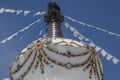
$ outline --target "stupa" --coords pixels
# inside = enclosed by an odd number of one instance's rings
[[[57,2],[49,2],[48,5],[48,10],[46,14],[44,16],[44,20],[48,26],[48,29],[46,37],[42,38],[39,39],[34,41],[24,49],[20,52],[20,53],[15,59],[10,67],[10,80],[103,80],[103,69],[101,60],[99,54],[95,51],[93,50],[92,46],[89,46],[80,42],[76,41],[72,39],[65,39],[63,36],[63,34],[61,28],[60,29],[61,24],[64,20],[64,16],[61,11],[60,7],[55,3]]]

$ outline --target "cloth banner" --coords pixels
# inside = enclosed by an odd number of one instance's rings
[[[73,34],[76,38],[79,34],[79,33],[76,29],[73,33]]]
[[[70,30],[73,33],[74,37],[77,37],[77,35],[79,40],[82,40],[80,41],[82,43],[82,45],[90,45],[91,47],[94,47],[95,51],[97,51],[97,52],[100,51],[101,55],[105,57],[105,55],[107,60],[109,60],[112,59],[113,63],[116,64],[120,61],[118,59],[114,57],[114,59],[113,56],[111,54],[109,54],[106,51],[98,46],[97,46],[91,40],[83,36],[83,35],[80,34],[79,31],[77,31],[77,29],[76,29],[70,25],[68,22],[65,22],[65,27],[68,28],[70,27]],[[110,32],[110,34],[114,34],[114,33]],[[100,28],[97,28],[98,30],[100,30]],[[92,26],[92,27],[95,27],[95,26]],[[90,24],[89,26],[91,26]],[[107,56],[106,55],[107,55]],[[112,58],[113,58],[113,59]]]
[[[102,49],[98,46],[96,46],[95,48],[95,52],[96,50],[97,52],[101,50]]]
[[[70,26],[66,21],[65,23],[65,27],[68,28]]]
[[[83,40],[85,38],[79,34],[78,38],[79,40]]]
[[[74,27],[70,26],[70,29],[73,33],[76,29]]]
[[[107,60],[109,60],[113,58],[114,57],[110,54],[107,54]]]
[[[105,57],[108,53],[104,50],[102,48],[101,52],[102,56],[104,56]]]
[[[117,64],[120,60],[119,60],[116,58],[114,56],[112,60],[114,64]]]
[[[95,47],[96,45],[91,41],[89,44],[90,46]]]

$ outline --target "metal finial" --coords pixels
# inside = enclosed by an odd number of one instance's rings
[[[50,38],[55,37],[59,37],[59,38],[63,37],[62,32],[60,26],[61,22],[62,23],[64,19],[63,13],[62,15],[60,7],[55,3],[57,2],[49,2],[48,5],[48,10],[44,17],[44,21],[48,24],[48,28],[47,37],[52,37]]]

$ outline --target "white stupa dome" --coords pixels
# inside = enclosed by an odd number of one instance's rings
[[[60,11],[60,9],[58,5],[54,2],[50,2],[48,5],[48,11],[45,15],[44,17],[44,21],[48,24],[48,31],[46,37],[34,41],[27,47],[21,51],[20,55],[18,55],[11,66],[10,67],[10,79],[13,80],[103,80],[103,69],[101,61],[99,56],[92,48],[92,47],[86,45],[80,42],[74,40],[68,39],[63,38],[62,32],[60,28],[60,23],[63,22],[64,18],[64,17]]]
[[[92,51],[92,48],[88,46],[82,44],[82,43],[69,39],[54,38],[50,40],[50,39],[37,40],[32,43],[32,47],[28,48],[27,46],[26,52],[25,50],[15,61],[17,61],[10,67],[11,75],[12,79],[15,80],[53,80],[80,80],[78,79],[85,80],[102,80],[102,76],[103,72],[102,65],[99,56],[96,52]],[[18,62],[21,60],[22,60],[22,64]]]

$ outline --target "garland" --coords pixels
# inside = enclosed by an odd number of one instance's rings
[[[101,71],[100,63],[98,63],[99,61],[97,61],[95,60],[97,57],[96,56],[97,56],[97,53],[94,52],[91,52],[91,54],[88,59],[84,62],[83,63],[79,63],[79,64],[71,64],[69,61],[68,63],[62,63],[52,59],[45,53],[45,51],[42,49],[42,51],[46,58],[53,63],[56,65],[66,68],[66,69],[79,68],[79,67],[83,67],[84,65],[85,67],[83,69],[84,72],[85,70],[90,68],[90,70],[89,70],[89,77],[91,79],[92,75],[94,74],[95,77],[96,78],[98,77],[99,80],[100,80],[100,75],[103,76],[103,75],[101,74],[102,72]],[[98,68],[96,67],[97,66],[97,62],[99,67],[100,71],[99,70],[100,74],[98,73]],[[96,76],[98,76],[96,77]],[[86,64],[87,64],[87,65]],[[85,65],[86,65],[86,66]]]
[[[27,68],[26,71],[20,76],[18,80],[23,80],[26,75],[28,74],[32,67],[36,59],[37,54],[37,50],[36,49],[35,55],[29,67],[28,66],[28,70]]]
[[[99,66],[100,74],[101,76],[103,76],[103,71],[102,71],[101,65],[100,65],[100,62],[98,58],[96,58],[97,59],[96,62],[98,62],[98,66]],[[103,77],[102,78],[103,78]],[[103,79],[102,79],[103,80]]]
[[[49,57],[42,48],[42,51],[46,58],[50,61],[55,64],[66,68],[67,69],[75,68],[79,67],[83,67],[86,63],[88,63],[91,58],[90,56],[85,62],[77,64],[71,64],[70,62],[66,63],[62,63],[54,60]]]
[[[93,74],[94,74],[95,78],[98,78],[98,80],[103,80],[103,75],[102,70],[100,64],[98,60],[98,59],[97,55],[98,57],[97,53],[93,52],[92,51],[91,57],[92,55],[92,60],[91,58],[90,63],[85,66],[84,71],[87,69],[91,69],[89,71],[90,76],[89,74],[89,78],[91,79]],[[102,76],[102,78],[99,77]],[[96,59],[97,59],[97,60],[96,61]],[[97,66],[99,67],[96,67]]]
[[[73,57],[78,57],[87,55],[89,52],[90,51],[86,52],[85,52],[81,54],[82,53],[76,54],[71,53],[71,51],[67,51],[67,53],[65,53],[61,51],[54,50],[51,48],[47,46],[46,48],[45,46],[45,48],[53,53],[57,54],[68,57],[68,58]],[[89,46],[86,45],[82,46],[78,44],[75,42],[71,41],[69,45],[70,47],[72,44],[77,46],[81,48],[85,48],[89,49]],[[57,43],[52,43],[50,44],[54,44],[57,45],[55,44],[59,45],[61,43],[66,43],[65,46],[67,45],[68,47],[68,43],[67,42],[63,40],[64,41],[61,41]]]
[[[35,71],[38,67],[38,66],[40,62],[40,67],[42,75],[44,72],[44,66],[43,62],[48,66],[51,68],[54,66],[47,60],[46,59],[41,52],[40,50],[39,52],[39,56],[37,56],[37,60],[38,60],[35,65],[35,67],[34,65]]]
[[[78,47],[82,47],[88,49],[91,53],[90,57],[92,58],[90,60],[88,57],[89,62],[87,63],[86,62],[88,61],[86,61],[82,64],[85,64],[80,66],[77,64],[72,65],[70,62],[66,63],[61,63],[52,59],[47,55],[43,49],[42,50],[46,58],[53,63],[60,66],[64,67],[68,69],[79,67],[83,67],[86,63],[87,65],[84,67],[83,71],[87,69],[91,69],[89,71],[89,76],[90,80],[91,78],[94,73],[95,78],[98,78],[98,80],[103,80],[103,72],[101,67],[102,67],[100,63],[99,57],[97,53],[94,51],[93,52],[93,47],[91,47],[87,45],[82,46],[77,43],[73,41],[71,41],[69,45],[72,45],[72,44],[78,46]],[[63,53],[59,51],[51,49],[51,48],[47,46],[46,48],[45,46],[46,49],[54,53],[69,57],[70,59],[71,55],[71,54],[68,55],[67,53]],[[68,43],[66,41],[62,40],[62,41],[55,43],[50,43],[53,44],[57,45],[61,43],[65,43],[65,45],[68,45]],[[78,54],[76,54],[76,57],[78,57]],[[86,54],[84,53],[83,53],[84,55]],[[102,78],[99,77],[102,76]],[[96,67],[97,66],[99,67]]]
[[[81,42],[85,42],[84,43],[89,45],[95,48],[94,50],[97,50],[95,51],[100,52],[100,53],[103,57],[107,56],[106,57],[107,60],[111,60],[112,58],[112,62],[115,64],[118,64],[116,63],[120,62],[120,60],[108,53],[106,51],[95,44],[93,43],[94,42],[89,39],[85,37],[81,34],[80,34],[78,30],[73,27],[67,22],[65,22],[65,27],[68,28],[69,28],[69,30],[73,33],[74,37],[77,37]],[[108,33],[112,34],[112,35],[116,33],[110,32],[108,30]],[[102,29],[101,30],[105,31],[107,30]],[[120,36],[119,34],[115,34],[118,36]],[[73,19],[72,18],[69,17],[69,19]],[[99,28],[95,28],[98,29],[100,30],[101,29]],[[94,27],[94,28],[96,27],[92,26],[90,27]],[[75,20],[73,20],[73,21],[74,21]],[[78,21],[78,23],[79,23],[79,22]],[[81,22],[81,24],[82,24],[82,23]],[[90,26],[90,25],[89,24],[89,26]]]
[[[28,50],[32,48],[32,46],[30,47],[29,45],[27,49],[25,52],[20,52],[22,53],[17,56],[20,56],[21,54],[25,54],[27,51]],[[19,58],[20,57],[16,57],[14,60],[14,62],[17,62]],[[10,65],[9,69],[11,70],[11,68],[12,68],[14,63]]]
[[[71,51],[67,51],[67,53],[65,53],[61,51],[54,50],[49,47],[45,47],[45,48],[55,54],[59,54],[60,55],[68,57],[66,58],[74,57],[78,57],[87,55],[89,52],[85,52],[81,54],[82,53],[76,54],[71,53]]]
[[[87,60],[82,63],[72,64],[71,62],[63,63],[60,62],[53,59],[49,57],[43,49],[43,47],[52,52],[58,54],[65,56],[67,56],[68,57],[67,53],[60,53],[62,54],[58,53],[61,51],[54,50],[48,47],[44,46],[44,40],[41,44],[38,40],[36,44],[33,44],[34,49],[36,50],[35,55],[33,59],[33,60],[30,65],[26,70],[19,78],[18,80],[23,80],[24,78],[29,72],[34,64],[35,62],[35,66],[34,65],[35,71],[38,67],[38,65],[39,65],[41,72],[41,74],[45,73],[44,68],[44,66],[45,68],[44,63],[50,67],[54,67],[53,66],[50,62],[51,62],[56,65],[63,67],[69,70],[75,68],[84,67],[83,70],[84,71],[88,70],[89,68],[89,77],[91,80],[93,73],[96,79],[97,78],[99,79],[97,80],[102,80],[101,76],[102,77],[103,77],[103,73],[100,62],[100,58],[99,57],[95,51],[93,51],[92,47],[86,46],[88,45],[82,46],[81,46],[77,43],[72,41],[71,43],[70,41],[71,46],[73,44],[79,47],[82,47],[90,51],[88,52],[80,54],[70,54],[69,53],[69,58],[72,57],[73,57],[73,55],[76,57],[81,56],[87,55],[89,52],[90,54]],[[29,55],[27,59],[26,58],[25,63],[29,58],[33,52],[33,50]],[[66,43],[68,42],[62,41],[58,43],[56,43],[54,44]],[[11,80],[13,80],[11,75],[13,75],[11,72],[10,75]],[[36,64],[35,61],[36,59],[37,59]],[[39,55],[36,54],[39,53]],[[24,66],[23,64],[22,66]],[[40,52],[37,52],[38,51]]]
[[[21,69],[28,60],[32,54],[34,50],[31,52],[30,53],[27,58],[22,64],[23,65],[18,64],[17,67],[17,69],[15,71],[11,72],[9,72],[13,75],[19,71],[21,70]],[[18,57],[17,61],[19,59]],[[10,67],[10,69],[11,69],[11,68]]]

